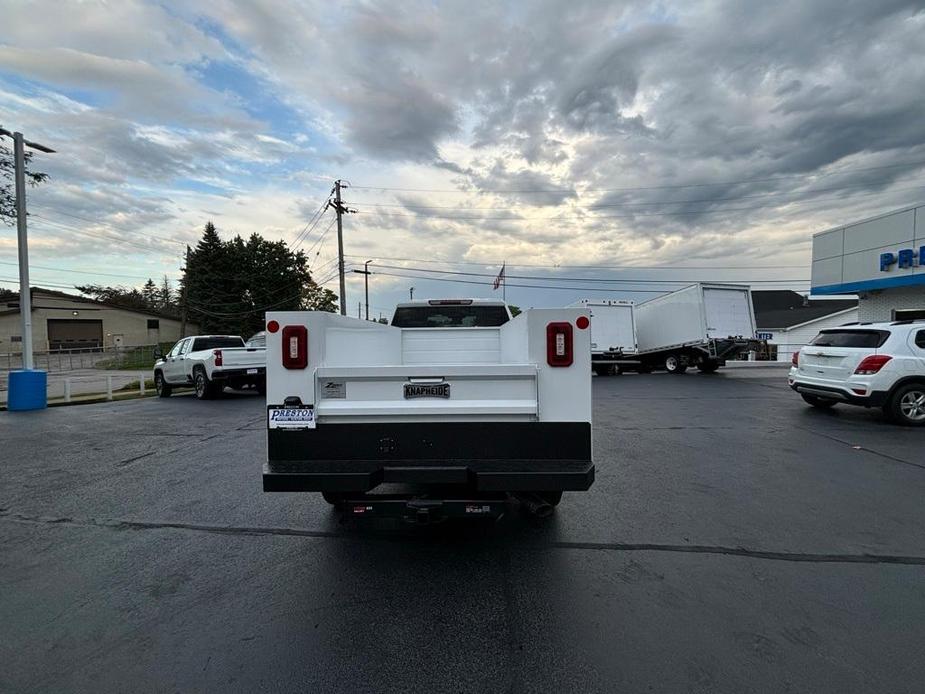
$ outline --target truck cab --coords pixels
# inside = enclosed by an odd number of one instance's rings
[[[559,502],[563,491],[584,491],[592,485],[590,347],[587,312],[579,308],[533,309],[514,317],[503,302],[474,299],[442,299],[398,304],[390,326],[322,312],[267,312],[267,420],[268,454],[263,476],[264,491],[318,491],[351,514],[393,515],[425,521],[456,515],[496,515],[509,494],[519,498],[529,508],[550,508]],[[404,485],[408,490],[392,497],[381,491],[389,484]]]

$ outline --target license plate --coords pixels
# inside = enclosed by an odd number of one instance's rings
[[[316,428],[316,423],[313,406],[305,406],[303,407],[271,408],[268,411],[268,426],[272,429],[312,429]]]
[[[249,375],[258,373],[258,369],[257,368],[253,368],[251,369],[247,369],[246,373]]]
[[[406,383],[404,386],[404,399],[427,398],[437,398],[448,399],[450,396],[450,383],[435,383],[431,384],[425,383]]]

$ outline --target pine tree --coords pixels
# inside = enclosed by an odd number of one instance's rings
[[[204,332],[235,334],[247,337],[264,328],[264,313],[269,310],[319,310],[335,312],[337,308],[337,295],[317,285],[312,278],[303,252],[293,253],[284,241],[269,241],[255,233],[245,241],[239,236],[223,242],[210,221],[205,227],[203,235],[195,249],[191,249],[180,287],[186,287],[190,320],[197,323]]]
[[[157,294],[157,306],[160,311],[167,313],[174,313],[175,306],[174,301],[174,294],[168,277],[164,275],[162,283]]]
[[[147,308],[154,310],[158,309],[158,288],[151,278],[148,278],[147,282],[143,286],[141,292],[142,297]]]

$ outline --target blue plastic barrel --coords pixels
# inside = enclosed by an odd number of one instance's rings
[[[15,370],[9,372],[8,389],[8,399],[7,406],[9,411],[24,411],[42,409],[47,408],[47,372],[39,370]]]

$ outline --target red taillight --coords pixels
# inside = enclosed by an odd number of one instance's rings
[[[870,355],[862,360],[856,369],[854,373],[858,375],[868,375],[877,374],[883,367],[887,363],[892,359],[892,356],[886,355]]]
[[[303,325],[287,325],[283,330],[283,365],[288,369],[304,369],[308,364],[308,329]]]
[[[791,364],[796,367],[799,365],[799,357],[800,351],[798,350],[792,354]]]
[[[567,322],[555,322],[547,325],[547,363],[554,367],[567,367],[573,364],[573,332],[572,325]]]
[[[214,366],[223,366],[223,356],[221,350],[213,350],[214,360]]]

